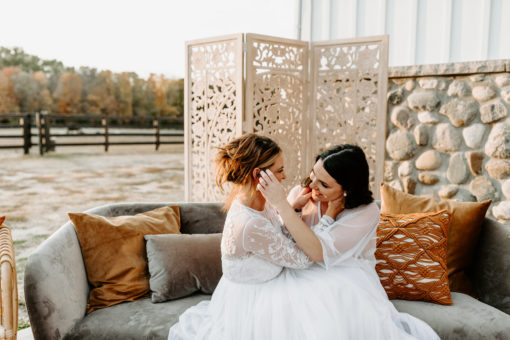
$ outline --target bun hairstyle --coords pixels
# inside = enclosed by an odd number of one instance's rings
[[[256,167],[264,170],[272,166],[275,162],[277,156],[281,154],[281,150],[277,143],[270,138],[258,135],[253,133],[249,133],[235,139],[223,146],[218,148],[218,152],[216,156],[216,183],[223,193],[225,183],[229,182],[239,186],[252,185],[253,192],[255,192],[255,183],[252,176],[253,171]],[[234,187],[225,205],[225,209],[228,209],[232,200],[237,193],[239,188]]]
[[[347,194],[345,204],[346,209],[354,208],[361,205],[370,203],[374,200],[372,192],[369,189],[369,169],[365,154],[359,146],[348,144],[342,144],[327,150],[316,157],[316,161],[322,159],[324,168],[342,187]],[[310,179],[308,178],[303,181],[302,185],[307,187],[310,183]]]

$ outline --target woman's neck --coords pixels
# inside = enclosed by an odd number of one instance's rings
[[[263,211],[265,206],[266,201],[262,194],[258,191],[253,192],[253,191],[249,189],[245,189],[240,191],[237,195],[237,199],[238,199],[240,203],[252,209],[260,211]]]

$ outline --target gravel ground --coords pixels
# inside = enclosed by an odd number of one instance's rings
[[[36,148],[32,148],[30,155],[23,155],[21,150],[11,151],[0,150],[0,216],[7,216],[5,224],[11,228],[15,247],[18,282],[19,306],[19,328],[28,327],[28,318],[26,310],[23,289],[24,270],[27,258],[36,247],[68,220],[67,212],[79,212],[104,204],[122,202],[167,202],[184,200],[184,162],[183,145],[162,145],[159,151],[154,151],[154,146],[112,146],[108,152],[103,152],[101,147],[61,148],[42,157],[36,154]]]

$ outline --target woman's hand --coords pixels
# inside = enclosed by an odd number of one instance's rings
[[[308,202],[311,198],[312,192],[311,193],[311,188],[307,186],[307,187],[302,188],[297,196],[291,204],[292,208],[295,209],[302,210],[303,208]]]
[[[329,216],[334,219],[336,219],[336,217],[340,212],[344,210],[345,206],[345,197],[344,195],[340,195],[340,197],[336,199],[329,201],[327,210],[325,214]]]
[[[284,204],[288,204],[286,197],[285,191],[283,187],[273,173],[269,169],[265,171],[261,171],[259,181],[257,185],[257,189],[261,192],[265,199],[278,210]]]

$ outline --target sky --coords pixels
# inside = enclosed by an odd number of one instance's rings
[[[255,33],[295,39],[297,34],[298,0],[123,0],[0,0],[0,47],[21,47],[27,53],[36,55],[44,59],[56,59],[61,61],[67,66],[86,66],[118,72],[133,71],[146,78],[150,73],[161,74],[171,78],[183,78],[185,71],[185,41],[235,33]]]

